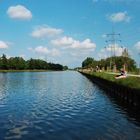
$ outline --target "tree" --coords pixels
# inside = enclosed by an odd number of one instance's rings
[[[0,69],[7,70],[8,68],[8,61],[5,54],[3,54],[1,58],[1,60]]]
[[[63,70],[68,70],[68,66],[63,66]]]
[[[110,67],[110,61],[111,63],[113,59],[113,61],[116,66],[117,70],[121,70],[119,69],[123,68],[124,64],[127,66],[127,69],[125,70],[130,71],[135,71],[136,69],[136,62],[134,61],[135,60],[129,57],[119,56],[112,56],[114,57],[110,57],[106,59],[102,59],[97,61],[92,58],[89,58],[89,57],[85,59],[82,63],[82,67],[86,68],[93,67],[91,68],[96,68],[97,64],[100,68],[101,70],[104,66],[105,71],[106,69],[107,71],[107,67]],[[111,69],[113,69],[113,63],[111,66]]]
[[[82,67],[86,67],[87,68],[92,67],[92,64],[94,59],[90,57],[87,57],[82,63]]]
[[[21,70],[25,69],[26,63],[26,61],[21,57],[11,57],[10,59],[9,57],[8,64],[9,69],[20,70]]]
[[[109,60],[114,60],[114,62],[118,71],[119,70],[122,68],[124,68],[124,64],[126,66],[126,70],[129,71],[135,71],[136,69],[136,64],[135,60],[129,57],[119,56],[115,56],[117,57],[111,57],[106,59],[107,61],[108,67],[109,65]]]
[[[50,71],[51,70],[63,70],[63,66],[59,64],[48,63]]]
[[[31,57],[31,59],[27,61],[27,69],[33,70],[34,68],[34,61]]]
[[[62,70],[64,69],[65,70],[69,68],[67,66],[59,65],[61,64],[47,63],[46,61],[38,59],[34,59],[30,58],[32,59],[26,61],[21,57],[11,57],[8,59],[7,60],[6,55],[3,54],[1,58],[0,56],[0,69],[7,70],[22,70],[26,69],[31,70],[35,69],[38,70]]]

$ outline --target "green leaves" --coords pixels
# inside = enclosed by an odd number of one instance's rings
[[[61,70],[69,68],[67,66],[63,67],[62,65],[58,64],[51,63],[47,63],[46,61],[38,59],[34,59],[30,58],[32,59],[26,61],[21,57],[11,57],[8,59],[7,60],[6,55],[3,54],[1,58],[0,56],[0,69],[3,70]]]
[[[124,65],[126,66],[126,70],[129,71],[135,71],[136,69],[136,63],[133,59],[129,57],[119,56],[115,56],[113,57],[108,57],[107,59],[103,59],[96,61],[98,60],[94,60],[94,58],[89,58],[91,57],[86,58],[82,63],[82,67],[85,68],[91,68],[96,69],[96,66],[99,66],[101,70],[103,68],[106,70],[109,68],[113,69],[113,66],[116,65],[117,70],[119,70],[124,67],[122,66]]]

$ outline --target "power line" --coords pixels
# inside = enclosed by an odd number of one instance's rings
[[[112,33],[106,34],[106,36],[110,39],[106,40],[106,43],[108,43],[108,47],[112,48],[111,49],[111,56],[115,56],[116,55],[115,51],[117,42],[121,42],[121,40],[116,38],[119,37],[120,37],[120,33],[115,33],[114,29],[112,27]]]
[[[104,48],[110,48],[111,49],[110,52],[111,52],[110,59],[110,71],[112,68],[112,62],[114,65],[114,71],[116,69],[115,66],[115,56],[116,54],[115,49],[117,48],[116,45],[117,44],[119,43],[117,42],[121,42],[121,40],[117,38],[119,37],[120,39],[120,33],[116,33],[112,27],[112,33],[106,34],[106,35],[108,38],[108,40],[106,40],[107,46]],[[114,63],[113,61],[113,57],[111,56],[114,56]]]

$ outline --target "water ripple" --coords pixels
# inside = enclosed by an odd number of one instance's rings
[[[53,72],[31,73],[12,73],[0,74],[0,133],[1,131],[0,139],[22,139],[37,139],[59,140],[57,139],[66,140],[85,140],[98,139],[96,140],[105,139],[140,139],[140,125],[136,124],[136,119],[129,117],[126,111],[119,106],[110,98],[98,87],[92,83],[86,78],[80,74],[76,72]]]

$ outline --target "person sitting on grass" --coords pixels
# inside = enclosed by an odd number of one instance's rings
[[[127,76],[127,72],[123,69],[122,68],[120,74],[115,76],[115,80],[116,79],[126,78]]]

